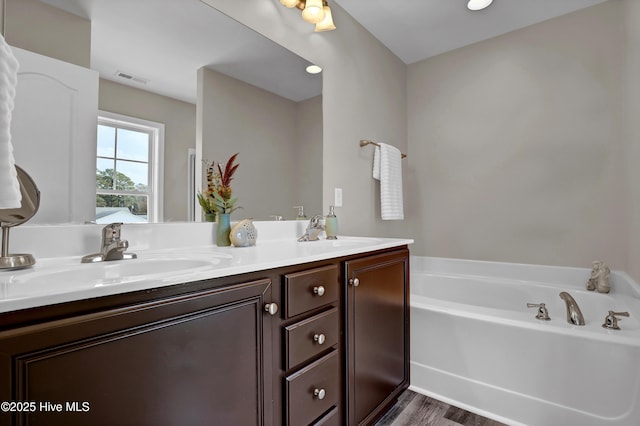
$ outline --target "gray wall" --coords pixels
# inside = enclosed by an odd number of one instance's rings
[[[412,163],[418,184],[409,205],[414,217],[411,224],[417,239],[414,253],[435,256],[589,267],[592,260],[603,259],[615,268],[627,269],[629,201],[624,106],[625,82],[624,78],[625,46],[622,3],[612,1],[441,55],[409,66],[408,79],[408,124]]]
[[[202,158],[206,160],[225,161],[235,152],[239,152],[238,161],[240,165],[232,185],[238,204],[244,208],[233,214],[235,218],[245,217],[266,220],[272,215],[282,215],[289,219],[295,218],[295,211],[291,206],[303,204],[307,209],[318,209],[321,194],[299,189],[303,182],[298,177],[299,155],[321,144],[317,130],[312,130],[301,140],[304,144],[299,147],[300,124],[307,122],[309,113],[319,113],[316,118],[322,123],[322,115],[319,101],[304,103],[302,109],[299,104],[233,78],[202,67],[198,72],[198,126],[201,130],[201,142]],[[321,180],[321,170],[316,167],[316,181]],[[315,169],[311,166],[305,173],[310,173]]]
[[[295,11],[285,9],[276,2],[266,6],[254,0],[238,5],[220,0],[204,0],[220,10],[302,56],[324,66],[323,205],[331,203],[335,186],[344,188],[345,207],[337,210],[343,231],[348,234],[406,236],[416,238],[413,254],[516,262],[585,266],[600,258],[640,279],[640,187],[640,131],[637,117],[640,112],[640,29],[640,6],[636,0],[612,1],[407,66],[401,63],[335,4],[331,4],[338,31],[316,35]],[[360,137],[392,143],[409,154],[404,167],[405,222],[383,222],[379,218],[377,185],[369,178],[371,151],[356,147]]]
[[[628,265],[627,270],[637,282],[640,282],[640,237],[640,166],[640,119],[640,60],[640,3],[636,0],[624,0],[624,27],[626,31],[626,76],[625,80],[627,84],[626,91],[626,129],[628,133],[627,138],[629,145],[627,156],[628,181],[630,186],[630,207],[629,214],[630,218],[628,231],[629,241]]]
[[[323,181],[322,209],[327,214],[328,205],[333,203],[334,187],[343,188],[343,207],[336,210],[342,234],[351,235],[411,236],[407,221],[381,221],[377,185],[371,177],[372,147],[359,148],[358,141],[365,138],[393,144],[404,152],[408,150],[406,119],[406,66],[334,2],[331,6],[337,30],[326,33],[313,33],[313,26],[301,20],[299,11],[285,8],[278,2],[265,2],[261,0],[248,0],[240,3],[221,0],[204,0],[224,13],[259,32],[299,55],[323,67],[323,151],[322,155]]]
[[[76,15],[65,12],[36,0],[4,0],[5,6],[5,38],[10,45],[88,68],[90,67],[91,22]]]
[[[5,0],[0,0],[0,34],[3,34],[4,37],[4,14],[5,4]]]
[[[322,128],[323,123],[322,96],[317,96],[298,103],[295,120],[296,126],[296,143],[294,148],[296,152],[296,162],[290,166],[291,179],[295,182],[296,198],[305,208],[305,212],[309,218],[316,214],[328,214],[328,206],[322,206],[323,140]],[[284,216],[294,218],[297,212],[296,210],[291,210]]]

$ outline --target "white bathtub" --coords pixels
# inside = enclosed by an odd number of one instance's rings
[[[432,258],[411,257],[411,388],[415,391],[511,425],[570,426],[640,425],[640,287],[626,274],[614,271],[611,275],[612,291],[607,295],[587,291],[585,285],[591,269],[566,268]],[[565,303],[558,297],[561,290],[570,293],[578,303],[585,318],[586,326],[567,324]],[[630,312],[630,317],[619,321],[620,331],[608,330],[601,327],[609,310]],[[529,303],[546,303],[551,321],[535,320],[536,310],[525,306]]]

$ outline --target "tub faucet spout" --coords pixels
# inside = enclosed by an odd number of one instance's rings
[[[559,295],[561,299],[565,302],[567,311],[567,322],[571,324],[578,325],[585,325],[584,317],[577,303],[573,297],[569,293],[565,292],[561,292]]]

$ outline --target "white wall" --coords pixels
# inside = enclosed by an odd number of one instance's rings
[[[250,0],[236,3],[222,0],[203,0],[221,11],[301,56],[323,67],[323,213],[328,213],[328,204],[333,204],[334,187],[343,188],[344,207],[336,209],[341,233],[354,235],[409,236],[407,221],[382,222],[379,218],[379,201],[377,197],[377,185],[371,178],[372,147],[359,148],[358,141],[365,138],[394,144],[405,152],[408,148],[406,122],[406,66],[334,2],[331,6],[337,30],[325,33],[313,33],[313,26],[303,21],[298,10],[285,9],[278,1]]]
[[[628,268],[629,201],[624,106],[625,80],[625,41],[622,3],[611,1],[448,53],[408,66],[408,120],[410,155],[409,161],[415,170],[416,191],[410,199],[411,225],[417,240],[412,254],[462,258],[589,267],[591,260],[602,259],[618,270]]]

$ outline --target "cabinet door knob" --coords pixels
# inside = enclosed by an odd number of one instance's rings
[[[316,399],[322,400],[325,398],[326,394],[325,390],[323,389],[316,389],[318,388],[314,389],[314,397],[318,398]]]
[[[324,286],[315,286],[313,289],[313,293],[319,296],[323,296],[325,294],[325,290]]]
[[[316,342],[320,345],[324,344],[326,338],[324,334],[314,334],[313,339]]]
[[[358,278],[357,277],[349,280],[349,284],[350,284],[355,287],[358,287],[360,283]]]
[[[278,311],[278,305],[275,303],[268,303],[264,305],[264,310],[271,315],[275,315]]]

